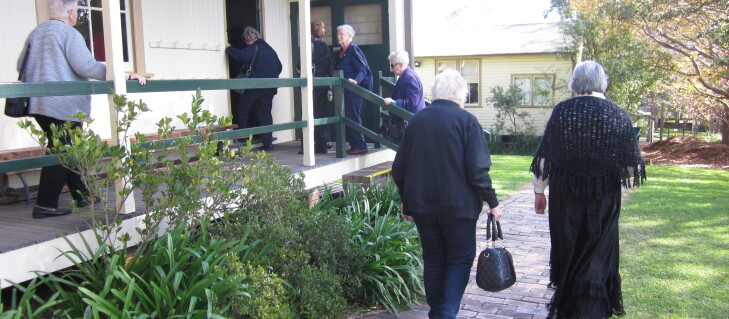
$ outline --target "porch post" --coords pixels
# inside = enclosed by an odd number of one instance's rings
[[[302,104],[302,119],[307,122],[307,126],[303,128],[302,132],[303,148],[304,155],[303,166],[311,166],[315,165],[314,147],[314,125],[313,102],[313,87],[312,58],[311,35],[310,0],[299,0],[299,37],[301,76],[306,79],[306,86],[301,88]]]
[[[104,31],[106,66],[106,79],[114,82],[115,94],[127,94],[126,80],[126,76],[124,72],[123,48],[122,41],[120,5],[119,0],[103,0],[102,5],[102,11]],[[135,208],[133,193],[129,193],[125,201],[121,194],[125,184],[126,177],[122,180],[117,180],[115,187],[116,208],[120,213],[125,214],[134,212]],[[111,145],[127,145],[128,141],[120,140],[120,134],[117,134],[119,116],[114,103],[114,96],[110,93],[108,97],[110,121]]]

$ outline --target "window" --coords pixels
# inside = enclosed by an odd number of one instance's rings
[[[76,28],[83,36],[94,58],[99,61],[105,62],[103,18],[102,14],[101,0],[80,0],[78,5],[79,11],[79,16]],[[124,63],[131,66],[133,54],[131,54],[129,36],[131,32],[130,14],[129,9],[128,0],[120,0],[121,21],[123,52]]]
[[[453,69],[460,72],[467,83],[468,89],[465,105],[468,106],[476,106],[480,105],[479,96],[480,98],[480,60],[476,59],[466,59],[462,60],[442,60],[437,62],[437,74],[447,69]]]
[[[540,74],[538,75],[513,75],[512,78],[513,85],[520,88],[525,94],[521,104],[523,106],[549,106],[553,104],[554,90],[554,75],[548,75]]]

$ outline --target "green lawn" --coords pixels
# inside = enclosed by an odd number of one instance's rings
[[[532,159],[532,156],[498,155],[491,155],[492,164],[490,172],[493,185],[497,193],[499,201],[505,199],[519,189],[530,183],[532,175],[529,171]]]
[[[620,220],[621,242],[621,273],[623,281],[623,293],[627,318],[729,318],[729,171],[665,166],[654,166],[647,167],[648,178],[647,183],[631,193],[623,207]]]

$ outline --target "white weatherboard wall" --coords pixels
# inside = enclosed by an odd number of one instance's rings
[[[17,68],[17,62],[23,48],[25,40],[36,25],[35,1],[23,0],[25,1],[2,1],[3,10],[0,10],[0,17],[3,27],[0,27],[0,38],[2,41],[3,48],[0,52],[0,82],[16,82],[18,77]],[[20,120],[1,115],[0,116],[0,150],[6,150],[33,146],[37,146],[36,142],[32,139],[30,135],[18,127],[16,123]],[[5,99],[0,97],[0,106],[4,107],[5,103]]]
[[[224,12],[224,0],[207,1],[185,0],[143,0],[142,5],[144,44],[143,42],[147,72],[155,74],[152,80],[201,79],[224,79],[228,77],[225,53],[226,38]],[[141,99],[152,109],[151,113],[146,114],[133,126],[133,130],[147,133],[156,131],[155,123],[165,116],[173,118],[180,113],[189,111],[194,91],[156,93],[130,94],[128,98],[136,100]],[[229,94],[227,90],[202,91],[204,99],[203,108],[221,116],[229,115]],[[177,127],[181,127],[181,121],[172,121]]]
[[[572,73],[572,62],[568,59],[559,58],[556,54],[534,54],[532,55],[504,55],[467,57],[469,59],[480,59],[481,72],[480,95],[480,106],[466,106],[466,110],[475,115],[483,127],[490,130],[495,123],[497,111],[492,106],[485,103],[485,99],[491,97],[491,89],[498,85],[507,88],[511,83],[511,74],[539,74],[544,73],[555,74],[556,79],[555,104],[570,97],[570,94],[566,87]],[[462,59],[466,57],[417,57],[413,59],[421,63],[420,67],[411,66],[418,74],[422,80],[426,98],[431,99],[431,88],[437,73],[436,60],[447,60]],[[541,135],[552,110],[553,105],[548,108],[536,107],[521,108],[530,113],[530,118],[536,127],[536,134]]]

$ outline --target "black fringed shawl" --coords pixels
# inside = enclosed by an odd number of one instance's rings
[[[561,187],[565,187],[577,198],[600,198],[606,192],[621,187],[638,187],[645,178],[644,164],[630,120],[626,112],[614,103],[598,97],[590,96],[580,96],[561,102],[555,107],[546,127],[541,143],[533,160],[530,171],[540,178],[549,178],[550,186],[557,182]],[[545,159],[543,167],[539,163],[541,158]],[[636,178],[631,180],[630,175]]]

